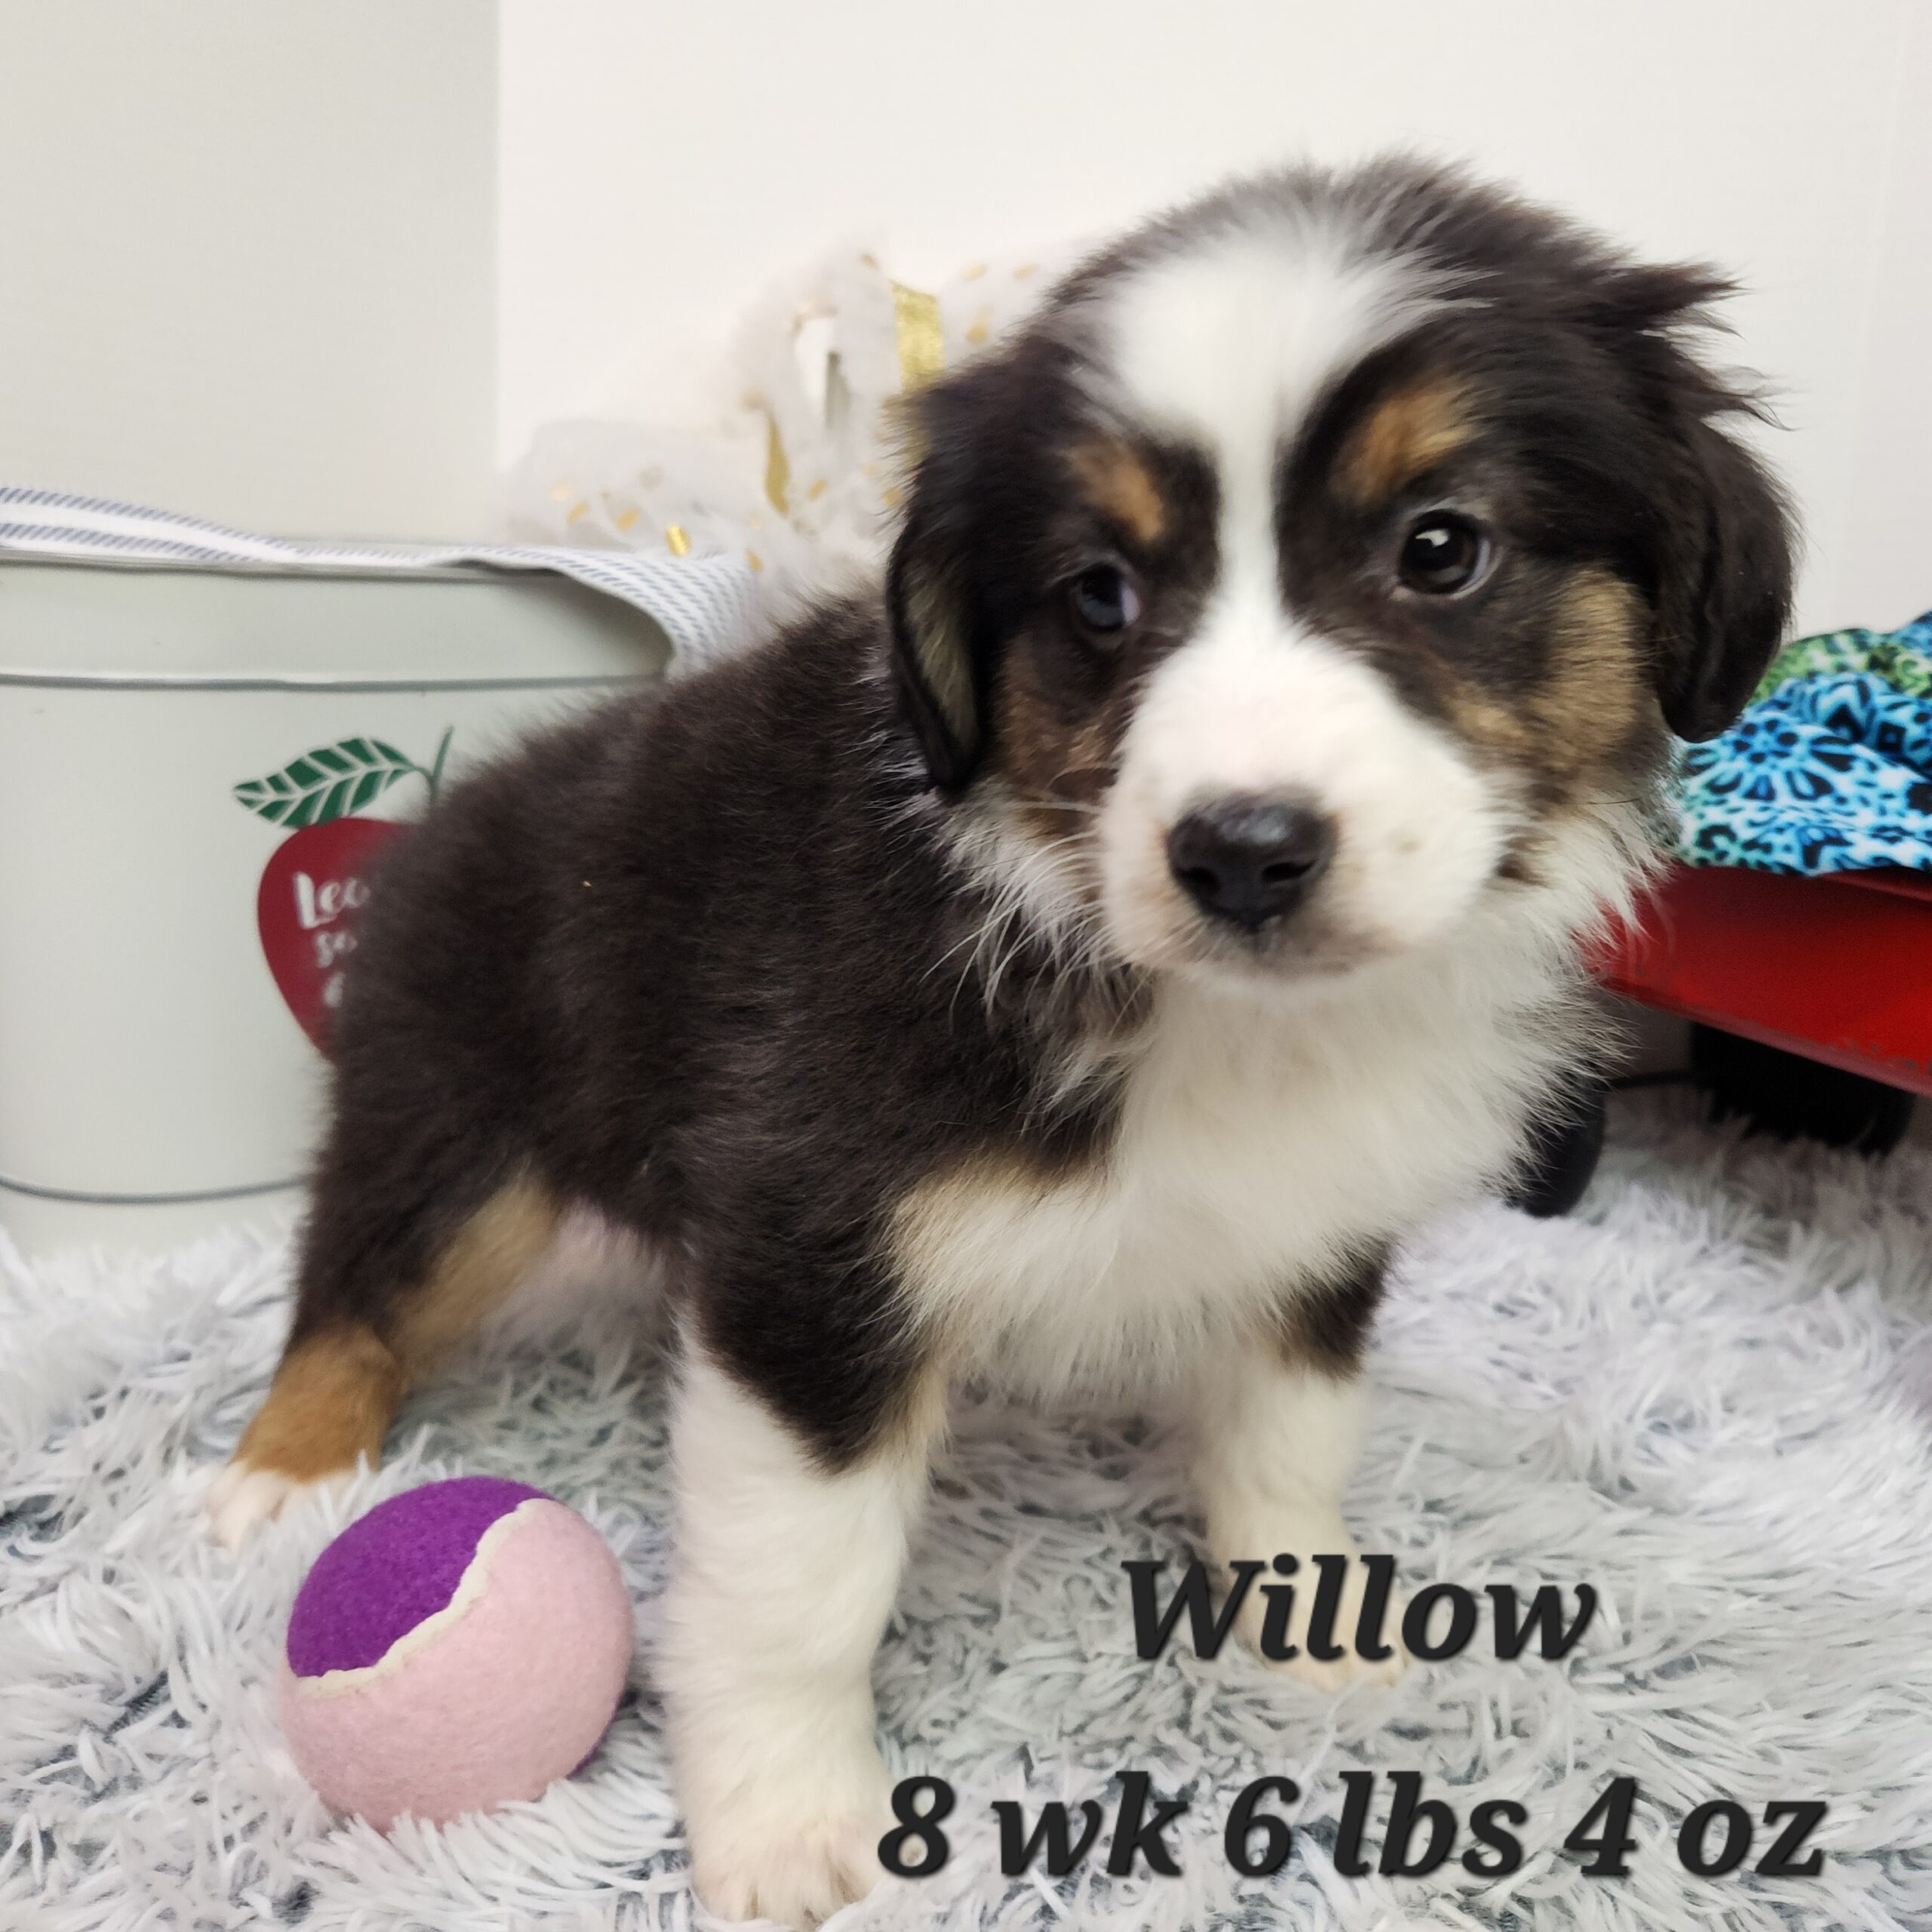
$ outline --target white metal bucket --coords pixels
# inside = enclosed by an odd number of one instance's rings
[[[547,718],[663,670],[669,651],[663,632],[636,608],[553,577],[457,571],[432,577],[110,568],[0,561],[0,1222],[29,1254],[76,1244],[160,1246],[225,1220],[263,1218],[293,1205],[316,1129],[324,1063],[317,1044],[362,891],[359,868],[389,824],[416,814],[436,783]]]

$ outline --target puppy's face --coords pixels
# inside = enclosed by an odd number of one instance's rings
[[[1720,728],[1748,694],[1782,626],[1789,573],[1784,515],[1760,470],[1709,419],[1737,403],[1684,354],[1671,331],[1716,285],[1704,277],[1629,268],[1547,218],[1444,179],[1387,174],[1380,193],[1300,179],[1269,183],[1170,220],[1083,270],[1017,344],[931,394],[915,497],[891,575],[901,685],[937,780],[1082,902],[1112,957],[1139,967],[1266,978],[1337,971],[1430,943],[1489,897],[1537,885],[1571,822],[1627,810],[1649,790],[1671,728],[1694,737]]]

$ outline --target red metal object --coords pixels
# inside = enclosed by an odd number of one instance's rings
[[[1623,934],[1599,974],[1609,989],[1641,1001],[1923,1095],[1932,1096],[1932,878],[1899,871],[1804,878],[1734,869],[1674,867],[1648,898],[1638,928]]]

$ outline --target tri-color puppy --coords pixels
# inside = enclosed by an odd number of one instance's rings
[[[1217,1560],[1352,1549],[1340,1510],[1363,1422],[1362,1349],[1389,1246],[1444,1204],[1503,1177],[1583,1035],[1577,943],[1639,875],[1668,733],[1708,737],[1740,709],[1786,618],[1790,536],[1778,492],[1725,425],[1752,405],[1686,344],[1725,283],[1703,270],[1640,266],[1549,214],[1455,177],[1389,163],[1344,176],[1296,171],[1233,187],[1134,232],[1071,275],[1017,338],[924,394],[910,503],[882,586],[822,608],[734,660],[561,728],[454,790],[381,879],[339,1020],[334,1123],[318,1165],[288,1353],[211,1506],[229,1540],[299,1489],[374,1459],[405,1392],[528,1273],[565,1211],[586,1205],[672,1259],[681,1356],[675,1423],[678,1546],[659,1664],[697,1888],[721,1912],[808,1921],[870,1887],[887,1813],[868,1675],[955,1380],[1172,1407],[1190,1417],[1207,1540]]]

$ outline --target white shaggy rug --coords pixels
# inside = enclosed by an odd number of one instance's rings
[[[876,1678],[894,1766],[953,1781],[952,1860],[932,1880],[895,1882],[835,1923],[847,1928],[1514,1928],[1872,1927],[1932,1926],[1932,1154],[1908,1148],[1884,1166],[1710,1134],[1671,1100],[1621,1112],[1604,1170],[1577,1218],[1540,1225],[1494,1207],[1457,1217],[1414,1251],[1380,1331],[1380,1420],[1350,1506],[1366,1543],[1396,1552],[1404,1583],[1594,1583],[1603,1600],[1595,1626],[1567,1660],[1500,1662],[1479,1648],[1336,1702],[1267,1675],[1232,1644],[1212,1663],[1178,1646],[1152,1665],[1135,1657],[1123,1558],[1184,1552],[1190,1518],[1170,1455],[1133,1432],[967,1404]],[[11,1932],[256,1925],[469,1932],[521,1926],[701,1927],[686,1887],[650,1670],[666,1536],[663,1410],[650,1364],[503,1355],[411,1404],[398,1453],[352,1507],[435,1475],[488,1470],[545,1484],[586,1511],[618,1551],[636,1597],[641,1641],[633,1693],[591,1766],[535,1803],[440,1830],[333,1823],[299,1781],[279,1743],[267,1687],[289,1601],[329,1528],[312,1515],[261,1537],[236,1563],[202,1540],[198,1493],[264,1386],[282,1320],[283,1252],[232,1236],[141,1267],[0,1268],[0,1926]],[[1491,1798],[1528,1807],[1521,1870],[1485,1881],[1452,1860],[1426,1878],[1341,1878],[1331,1862],[1346,1770],[1417,1770],[1463,1819]],[[1129,1769],[1191,1807],[1169,1835],[1183,1875],[1001,1878],[991,1801],[1113,1797]],[[1770,1832],[1730,1877],[1698,1880],[1678,1869],[1676,1832],[1694,1804],[1827,1799],[1818,1877],[1754,1877]],[[1294,1856],[1272,1881],[1236,1877],[1221,1844],[1233,1794],[1263,1773],[1298,1780]],[[1589,1878],[1560,1841],[1617,1774],[1639,1781],[1629,1876]]]

